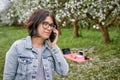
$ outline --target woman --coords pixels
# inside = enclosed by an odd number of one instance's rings
[[[3,80],[53,80],[54,78],[54,71],[55,71],[60,75],[65,76],[68,72],[68,65],[61,52],[61,51],[57,45],[58,35],[57,27],[53,14],[43,9],[38,9],[40,10],[35,11],[29,19],[25,24],[25,26],[27,29],[29,34],[30,35],[25,38],[20,40],[15,41],[14,43],[9,50],[6,55],[6,58],[4,72]]]

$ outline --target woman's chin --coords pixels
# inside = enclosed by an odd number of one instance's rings
[[[49,36],[45,36],[47,37],[44,37],[44,39],[49,39]]]

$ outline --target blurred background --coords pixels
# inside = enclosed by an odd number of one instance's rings
[[[65,77],[55,76],[55,80],[120,80],[120,28],[120,0],[0,0],[0,72],[0,80],[2,80],[3,74],[5,55],[7,51],[13,42],[18,39],[25,37],[29,34],[27,32],[23,27],[24,23],[35,10],[43,8],[48,10],[54,13],[58,27],[59,33],[60,34],[58,44],[59,45],[61,49],[66,47],[71,49],[73,52],[77,52],[82,51],[87,55],[92,57],[93,59],[92,61],[88,61],[81,63],[76,63],[71,61],[67,59],[68,63],[69,63],[70,69],[68,76]]]

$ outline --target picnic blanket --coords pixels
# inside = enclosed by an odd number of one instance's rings
[[[93,59],[87,56],[82,56],[76,53],[71,53],[69,54],[63,54],[65,58],[66,58],[79,63],[80,62],[89,61],[87,60],[91,60]]]

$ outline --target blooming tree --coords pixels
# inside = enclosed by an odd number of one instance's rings
[[[100,30],[102,33],[105,44],[106,43],[110,42],[110,41],[108,30],[108,26],[109,28],[111,24],[114,24],[114,21],[118,19],[120,19],[120,0],[113,0],[109,1],[103,0],[99,0],[95,1],[97,0],[91,0],[93,1],[90,0],[88,2],[87,0],[85,4],[85,2],[83,3],[86,11],[85,11],[87,18],[93,21],[95,25],[96,24],[98,25]]]
[[[110,40],[108,30],[108,26],[109,28],[112,23],[113,25],[115,21],[119,19],[120,19],[120,0],[113,0],[109,1],[103,0],[83,0],[85,1],[81,0],[79,1],[77,0],[70,0],[66,5],[65,7],[67,16],[68,16],[73,23],[74,25],[74,34],[76,37],[79,36],[78,33],[78,22],[81,21],[85,20],[94,22],[94,25],[98,25],[97,26],[100,30],[103,36],[104,42],[106,43],[110,42]]]
[[[11,3],[11,5],[9,9],[4,12],[4,14],[1,14],[1,17],[2,23],[9,24],[9,25],[16,24],[20,24],[25,22],[28,18],[28,17],[35,9],[40,8],[41,8],[41,7],[38,2],[40,0],[33,1],[35,0],[16,0],[12,1],[14,3]]]

